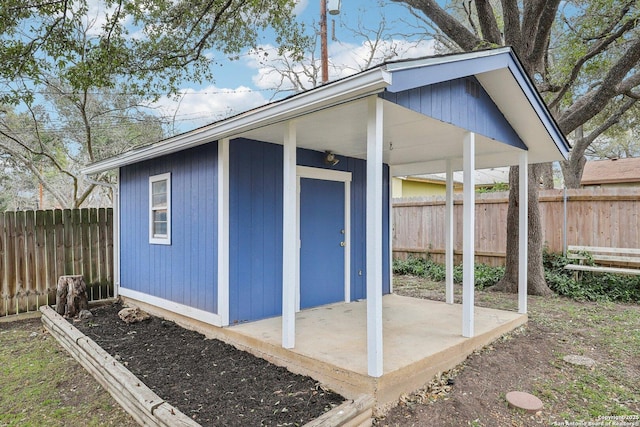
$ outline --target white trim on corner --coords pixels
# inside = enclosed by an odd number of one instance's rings
[[[149,177],[148,199],[149,229],[149,244],[171,245],[171,213],[172,209],[171,202],[171,195],[172,191],[171,186],[171,173],[165,173],[161,174],[155,175]],[[152,190],[154,182],[162,181],[166,179],[167,187],[167,198],[166,205],[167,217],[167,234],[163,237],[157,237],[153,235],[153,199]]]
[[[229,139],[223,139],[218,142],[218,155],[217,200],[218,206],[217,217],[218,221],[217,228],[218,237],[217,246],[217,263],[218,311],[222,326],[229,326]]]
[[[120,295],[164,309],[174,313],[220,327],[222,326],[220,316],[217,314],[198,309],[161,298],[130,289],[120,287]]]
[[[114,296],[116,299],[119,295],[120,280],[121,274],[120,268],[121,262],[121,248],[120,241],[121,237],[120,230],[121,226],[120,217],[120,168],[118,168],[116,174],[118,178],[116,183],[113,188],[112,198],[113,220],[113,274]]]
[[[301,246],[300,225],[300,206],[301,184],[301,178],[298,174],[296,177],[296,251],[297,255],[296,266],[296,281],[295,286],[296,292],[295,304],[296,312],[299,312],[301,310],[300,305],[300,257]]]
[[[344,299],[346,303],[351,302],[351,237],[351,173],[349,173],[349,180],[344,182],[345,211],[344,214],[345,231],[344,240],[345,244],[344,257],[344,279],[345,285],[344,294]]]
[[[298,254],[300,249],[300,178],[316,179],[320,180],[340,182],[344,182],[344,194],[345,198],[344,211],[344,219],[345,233],[344,240],[345,244],[344,257],[344,302],[351,302],[351,238],[351,192],[352,172],[341,171],[303,166],[297,166],[297,230]],[[300,257],[298,257],[297,268],[296,299],[296,310],[300,311]]]

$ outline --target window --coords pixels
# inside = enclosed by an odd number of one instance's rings
[[[169,173],[149,177],[149,243],[154,244],[162,244],[171,245],[171,175]]]

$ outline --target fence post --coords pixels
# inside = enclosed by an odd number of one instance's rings
[[[566,186],[564,186],[563,189],[563,256],[567,257],[566,256],[567,254],[567,199],[568,199]]]

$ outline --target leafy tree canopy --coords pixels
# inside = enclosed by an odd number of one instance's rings
[[[6,84],[28,81],[26,89],[42,82],[46,75],[62,75],[73,90],[92,88],[120,88],[134,94],[157,97],[166,94],[175,93],[180,82],[186,79],[193,81],[211,80],[213,76],[212,66],[220,59],[212,55],[233,56],[245,48],[255,46],[261,34],[268,29],[275,34],[276,41],[283,48],[296,51],[302,40],[300,27],[296,24],[293,12],[294,0],[103,0],[95,11],[88,0],[5,0],[0,7],[0,79]],[[32,96],[31,91],[13,87],[13,91],[2,91],[2,102],[15,102],[19,97]]]
[[[162,138],[162,123],[144,108],[161,96],[175,94],[183,82],[213,81],[215,65],[259,44],[263,35],[268,35],[291,54],[296,55],[305,41],[302,28],[295,23],[294,0],[32,0],[4,0],[0,6],[0,145],[0,154],[10,168],[11,177],[20,179],[23,186],[14,193],[27,194],[46,193],[44,206],[77,207],[105,191],[95,192],[97,182],[108,185],[114,178],[105,173],[86,181],[80,172],[86,164]]]

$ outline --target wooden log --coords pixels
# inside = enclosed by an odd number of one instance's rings
[[[67,317],[75,317],[83,310],[88,310],[88,302],[86,286],[83,276],[79,275],[67,275],[59,277],[56,294],[56,312]]]

